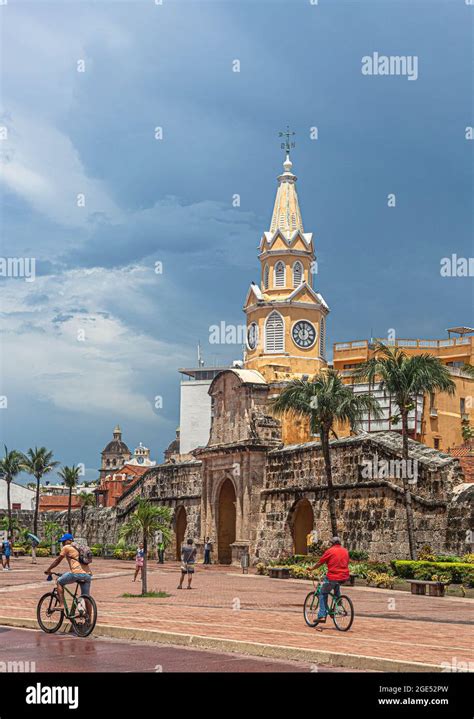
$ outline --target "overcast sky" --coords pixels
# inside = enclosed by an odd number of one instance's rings
[[[159,461],[179,422],[179,367],[195,365],[198,340],[207,364],[240,358],[240,345],[209,345],[209,327],[222,321],[237,325],[245,321],[242,309],[249,283],[260,278],[256,249],[262,232],[268,229],[282,155],[278,133],[289,123],[297,134],[293,158],[305,230],[314,233],[319,266],[316,284],[330,306],[328,343],[385,335],[393,327],[398,337],[444,337],[447,326],[472,323],[472,278],[440,276],[440,259],[455,253],[460,257],[472,256],[472,142],[465,138],[466,127],[473,124],[471,26],[474,9],[462,0],[359,0],[215,1],[53,2],[12,0],[0,8],[2,47],[1,125],[8,129],[2,142],[2,257],[36,257],[36,279],[1,278],[2,366],[0,394],[7,397],[8,407],[0,410],[2,444],[24,450],[35,444],[50,447],[62,463],[85,463],[88,479],[95,478],[101,451],[119,422],[131,450],[142,440]],[[417,57],[418,77],[362,75],[362,58],[373,54]],[[395,194],[396,207],[388,207],[389,194]],[[318,127],[318,140],[310,139],[313,127]]]

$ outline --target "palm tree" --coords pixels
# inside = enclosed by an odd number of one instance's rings
[[[15,533],[21,538],[24,531],[16,518],[12,517],[10,521],[8,515],[0,520],[0,530],[7,531],[15,540]]]
[[[78,495],[80,501],[81,515],[81,522],[84,523],[85,515],[85,509],[89,506],[95,506],[96,500],[94,493],[90,492],[81,491]]]
[[[354,394],[350,385],[345,385],[337,370],[327,370],[326,372],[318,374],[311,380],[292,380],[272,403],[272,407],[275,413],[280,415],[287,414],[297,417],[309,417],[311,434],[320,434],[327,483],[330,520],[332,535],[337,536],[337,522],[332,475],[329,438],[331,433],[335,435],[334,426],[337,422],[349,422],[353,431],[366,413],[370,411],[374,416],[380,416],[381,412],[377,401],[371,396],[367,394]]]
[[[464,373],[469,375],[470,377],[474,378],[474,367],[472,364],[468,363],[464,363],[461,369]]]
[[[403,473],[403,488],[407,519],[407,524],[410,554],[411,559],[416,559],[416,544],[411,492],[409,487],[407,470],[409,457],[408,444],[408,414],[416,405],[417,396],[438,391],[454,395],[456,387],[449,373],[449,369],[434,356],[426,353],[415,356],[409,356],[399,347],[392,348],[378,341],[375,345],[375,355],[357,368],[353,370],[352,375],[355,379],[367,380],[371,385],[377,382],[380,389],[385,391],[393,397],[399,409],[402,426],[402,456],[405,469]]]
[[[20,452],[13,450],[9,452],[5,444],[4,446],[5,453],[3,458],[0,458],[0,474],[6,482],[7,488],[7,495],[8,531],[9,536],[13,528],[11,506],[11,483],[22,470],[22,464],[23,456]]]
[[[129,540],[137,536],[141,536],[144,548],[144,562],[142,572],[142,595],[146,595],[147,591],[147,555],[148,543],[157,532],[161,532],[165,542],[169,542],[171,538],[171,531],[170,527],[172,518],[172,511],[170,507],[155,506],[148,500],[140,498],[136,509],[128,521],[122,527],[120,531],[120,537],[122,541]]]
[[[22,468],[36,478],[36,496],[33,529],[33,534],[37,537],[38,529],[38,520],[40,493],[40,482],[43,476],[51,472],[59,463],[53,459],[53,453],[45,447],[36,448],[35,446],[34,451],[31,447],[24,456]],[[36,562],[36,549],[34,545],[32,548],[32,556],[33,562]]]
[[[65,466],[58,472],[58,476],[64,481],[64,485],[69,488],[68,499],[68,509],[67,520],[68,532],[71,532],[71,517],[72,495],[72,491],[77,486],[79,479],[81,470],[80,466],[72,465],[73,467]]]

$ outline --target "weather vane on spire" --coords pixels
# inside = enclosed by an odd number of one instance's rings
[[[284,137],[287,139],[281,143],[281,149],[285,150],[286,154],[290,155],[290,150],[295,147],[295,142],[290,142],[290,138],[295,135],[295,132],[291,131],[288,124],[285,132],[279,132],[279,137]]]

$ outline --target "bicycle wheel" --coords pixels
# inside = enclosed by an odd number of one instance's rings
[[[354,618],[354,608],[351,600],[347,595],[342,595],[338,598],[335,597],[332,608],[332,617],[336,628],[340,631],[348,631],[352,625]]]
[[[77,599],[73,606],[74,616],[69,617],[72,625],[77,635],[81,637],[86,637],[91,634],[95,626],[97,619],[97,609],[95,601],[90,595],[81,595],[84,602],[85,609],[82,614],[78,614]]]
[[[315,627],[318,622],[319,596],[313,591],[306,596],[304,603],[303,609],[305,621],[307,625],[311,627]]]
[[[40,599],[37,606],[37,620],[40,627],[45,633],[53,633],[59,630],[63,622],[64,616],[64,611],[61,607],[61,611],[52,611],[58,609],[61,605],[58,597],[55,592],[51,592],[43,595]]]

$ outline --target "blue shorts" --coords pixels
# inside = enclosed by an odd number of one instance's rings
[[[63,574],[58,580],[58,584],[62,586],[76,582],[80,582],[81,595],[90,595],[90,587],[92,579],[92,575],[85,573],[76,573],[68,572]]]

